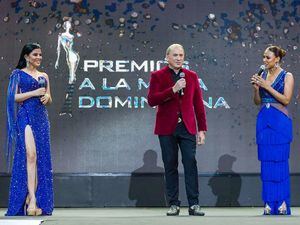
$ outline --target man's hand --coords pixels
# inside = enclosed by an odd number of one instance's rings
[[[183,78],[182,78],[178,80],[173,87],[173,89],[172,87],[174,93],[175,93],[182,89],[186,87],[186,80]]]
[[[205,143],[205,131],[198,131],[197,134],[197,144],[200,145],[206,144]]]

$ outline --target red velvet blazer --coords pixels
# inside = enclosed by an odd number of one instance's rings
[[[148,104],[152,107],[157,106],[156,121],[154,133],[158,135],[171,135],[175,130],[178,122],[178,118],[180,111],[184,123],[189,133],[196,134],[198,128],[198,131],[207,131],[206,116],[202,96],[197,74],[195,72],[185,69],[181,71],[185,73],[186,87],[184,90],[184,95],[180,97],[178,93],[173,93],[172,87],[173,87],[175,83],[172,76],[172,70],[167,66],[159,70],[151,73],[150,84],[148,95]]]

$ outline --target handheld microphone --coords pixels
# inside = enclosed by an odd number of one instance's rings
[[[185,78],[185,73],[184,72],[180,72],[179,77],[181,78]],[[182,88],[179,92],[179,93],[182,97],[184,95],[184,91]]]
[[[39,77],[38,78],[38,84],[39,88],[46,88],[47,86],[47,82],[45,78],[46,77],[41,76]]]
[[[261,65],[257,74],[258,74],[259,77],[262,73],[263,73],[266,68],[265,69],[265,65]]]
[[[45,77],[41,76],[39,77],[38,78],[38,84],[39,88],[46,88],[47,86]]]

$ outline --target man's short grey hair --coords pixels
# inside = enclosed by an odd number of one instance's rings
[[[166,52],[166,56],[167,54],[168,56],[171,51],[172,50],[175,48],[181,48],[184,52],[184,49],[182,45],[176,43],[171,45],[167,48]]]

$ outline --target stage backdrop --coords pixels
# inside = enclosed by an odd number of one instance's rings
[[[283,68],[293,73],[295,77],[296,89],[289,108],[294,122],[294,139],[291,152],[291,173],[300,173],[299,154],[299,111],[295,96],[297,95],[299,64],[299,36],[300,4],[298,0],[285,1],[281,0],[257,1],[235,0],[212,1],[208,0],[163,0],[134,0],[130,1],[118,0],[96,0],[8,1],[0,0],[0,41],[1,45],[0,58],[1,77],[0,90],[0,129],[1,157],[0,172],[6,172],[4,156],[6,117],[6,91],[10,74],[17,63],[22,46],[28,42],[37,42],[41,44],[43,52],[42,70],[50,76],[53,104],[48,107],[51,124],[51,147],[54,173],[101,173],[162,172],[162,161],[157,137],[153,135],[155,116],[155,109],[148,106],[146,98],[148,90],[150,72],[164,67],[165,49],[172,43],[180,43],[185,47],[186,57],[185,67],[197,72],[202,90],[207,114],[208,132],[205,146],[198,147],[197,159],[199,173],[213,174],[216,170],[235,173],[255,173],[259,172],[255,140],[255,120],[259,108],[253,104],[250,78],[258,69],[262,62],[262,54],[268,44],[276,44],[287,50],[287,55],[283,61]],[[60,116],[59,112],[63,104],[69,78],[70,68],[67,58],[74,54],[80,57],[76,74],[75,92],[72,99],[73,109],[73,117],[66,115]],[[65,17],[71,19],[70,39],[65,40],[65,49],[58,40],[59,35],[67,31],[63,25]],[[61,49],[57,70],[55,66],[58,44]]]

